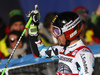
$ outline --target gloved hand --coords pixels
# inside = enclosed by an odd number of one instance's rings
[[[29,11],[26,15],[28,18],[32,17],[32,23],[35,25],[39,25],[40,15],[40,13],[38,9],[38,5],[35,5],[35,10],[33,10]]]
[[[29,27],[29,31],[28,29],[29,35],[33,36],[37,36],[38,32],[38,27],[40,18],[40,14],[38,8],[37,4],[36,6],[35,4],[35,10],[28,11],[30,12],[25,15],[29,18],[28,19],[31,17],[32,17],[32,21]]]

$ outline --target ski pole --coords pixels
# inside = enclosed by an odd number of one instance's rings
[[[32,20],[32,17],[30,17],[22,33],[19,39],[12,52],[8,60],[4,69],[3,70],[1,75],[5,75],[4,74],[9,63],[17,47],[22,37],[25,33],[27,29],[28,27],[29,29],[29,26]]]

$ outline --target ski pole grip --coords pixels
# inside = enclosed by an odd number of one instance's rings
[[[25,27],[25,28],[29,28],[31,21],[32,21],[32,17],[30,17]]]
[[[25,34],[27,27],[28,29],[30,25],[32,20],[32,17],[30,17],[28,21],[22,34],[22,36]]]

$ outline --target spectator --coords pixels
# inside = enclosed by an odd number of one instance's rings
[[[21,32],[19,31],[11,31],[8,35],[7,39],[7,43],[8,51],[11,55],[12,51],[17,43],[18,40],[21,35]],[[25,37],[23,35],[23,37],[19,43],[16,49],[16,52],[14,53],[13,58],[19,58],[26,55],[27,54],[29,54],[27,52],[28,48],[26,42],[25,41]]]
[[[85,35],[88,27],[88,23],[87,23],[89,19],[89,17],[88,13],[89,13],[87,9],[86,8],[82,6],[79,6],[75,8],[74,7],[73,12],[75,12],[81,17],[82,21],[82,32],[80,33],[80,37],[84,43],[86,46],[87,44],[86,39],[86,35]]]
[[[55,12],[50,12],[48,13],[47,13],[44,19],[43,23],[43,27],[48,30],[52,33],[53,33],[52,26],[52,21],[54,17],[59,13]],[[47,42],[46,39],[45,39],[41,36],[40,35],[42,42],[43,42],[45,46],[50,46],[50,43]]]
[[[79,6],[75,8],[74,7],[73,12],[76,12],[81,18],[83,20],[87,21],[89,18],[88,12],[89,13],[87,9],[86,8],[82,6]]]
[[[10,10],[9,17],[9,24],[10,28],[9,26],[10,31],[14,30],[21,31],[21,33],[24,29],[25,25],[25,20],[21,10],[15,9],[11,11]],[[26,31],[25,33],[25,37],[29,36],[28,35]]]
[[[89,28],[86,33],[86,34],[88,45],[99,44],[100,44],[100,35],[98,35],[100,32],[100,4],[97,9],[96,8],[96,12],[95,10],[94,12],[91,16],[89,22],[88,20]]]
[[[24,18],[21,10],[15,10],[17,9],[13,10],[9,13],[10,20],[9,21],[10,31],[14,31],[13,30],[24,32],[23,31],[25,27],[25,19]],[[27,43],[29,49],[30,49],[28,37],[28,32],[26,30],[25,35],[25,39]],[[28,52],[31,53],[31,50]]]
[[[91,16],[91,23],[92,21],[93,25],[97,25],[100,24],[100,5],[99,3],[97,10],[96,8],[96,12],[95,10]]]
[[[52,29],[52,21],[54,17],[59,13],[55,12],[50,12],[48,13],[47,13],[44,19],[43,26],[47,29],[52,32],[54,30],[50,30]]]
[[[9,56],[9,52],[7,50],[6,42],[5,41],[7,37],[7,33],[6,35],[5,30],[6,26],[4,21],[0,16],[0,55],[1,59],[5,59],[4,58]]]

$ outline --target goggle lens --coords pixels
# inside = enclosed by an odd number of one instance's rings
[[[53,32],[54,36],[60,36],[61,34],[61,32],[59,28],[57,27],[53,27]]]

